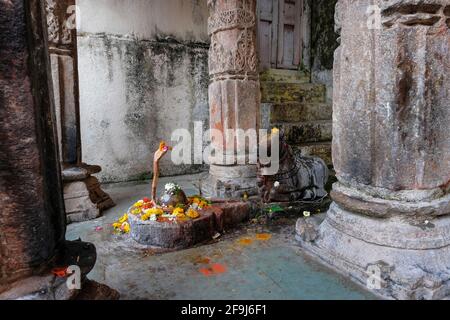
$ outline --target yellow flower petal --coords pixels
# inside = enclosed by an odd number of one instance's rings
[[[193,219],[195,219],[199,217],[200,215],[197,211],[193,209],[189,209],[186,215],[190,218]]]
[[[125,213],[118,221],[119,223],[123,223],[127,221],[128,221],[128,214]]]

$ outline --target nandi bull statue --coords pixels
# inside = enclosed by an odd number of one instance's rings
[[[283,132],[274,127],[271,134],[267,136],[267,140],[260,142],[260,147],[268,151],[268,157],[274,161],[273,157],[270,153],[272,149],[275,139],[279,139],[279,168],[277,174],[268,169],[273,163],[266,164],[258,163],[258,175],[257,180],[259,192],[263,202],[267,203],[272,202],[287,202],[320,200],[327,195],[324,187],[327,182],[329,174],[328,168],[323,160],[317,157],[305,156],[294,152],[290,146],[286,143]]]

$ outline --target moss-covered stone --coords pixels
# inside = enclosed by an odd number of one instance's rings
[[[335,24],[334,19],[335,7],[338,0],[310,0],[311,14],[311,54],[313,61],[313,65],[322,69],[333,69],[334,52],[338,45],[337,41],[338,35],[335,33],[334,28]]]
[[[325,102],[326,87],[320,84],[279,82],[261,82],[261,98],[263,103],[274,103],[297,102]]]
[[[315,121],[313,122],[306,122],[295,124],[296,123],[283,124],[280,126],[284,131],[287,142],[292,145],[299,145],[304,143],[313,142],[324,142],[331,141],[332,137],[332,121]]]
[[[302,122],[322,120],[332,120],[332,106],[328,104],[324,103],[286,103],[282,104],[276,104],[272,105],[271,112],[271,123],[288,122]]]

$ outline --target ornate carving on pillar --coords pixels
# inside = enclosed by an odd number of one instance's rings
[[[334,201],[319,231],[319,237],[310,242],[300,239],[301,243],[306,249],[375,291],[382,296],[400,299],[442,299],[450,292],[450,175],[450,63],[450,30],[448,26],[448,0],[421,1],[407,0],[365,0],[361,1],[339,0],[337,7],[337,28],[341,34],[341,44],[335,54],[334,82],[333,157],[338,179],[331,194]],[[368,7],[375,4],[380,8],[380,25],[368,28]]]
[[[109,195],[103,192],[97,179],[91,175],[101,171],[101,167],[82,163],[82,154],[80,128],[78,75],[76,29],[76,19],[75,0],[44,0],[48,33],[48,37],[56,115],[60,156],[63,172],[64,190],[66,209],[69,223],[91,219],[100,216],[102,210],[112,207],[114,204]]]
[[[211,128],[222,132],[224,139],[213,141],[213,145],[218,146],[223,150],[224,154],[235,154],[236,150],[241,150],[245,147],[249,151],[248,146],[240,145],[240,136],[229,137],[224,134],[227,129],[259,130],[260,91],[256,37],[256,0],[209,0],[208,4],[210,12],[208,23],[208,31],[211,38],[209,57],[209,64],[210,84],[209,88],[210,122]],[[203,186],[203,191],[209,196],[232,197],[239,197],[246,191],[249,195],[256,194],[256,166],[251,164],[243,165],[237,165],[235,160],[233,164],[211,163],[209,180]]]

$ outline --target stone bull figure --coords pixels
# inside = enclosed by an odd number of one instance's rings
[[[260,195],[264,203],[275,202],[313,201],[324,198],[327,194],[324,188],[329,176],[329,171],[327,166],[323,160],[317,157],[305,156],[295,152],[285,141],[284,134],[275,130],[268,136],[267,141],[261,141],[261,143],[266,143],[270,158],[273,158],[269,151],[272,149],[271,145],[274,137],[274,131],[279,137],[279,169],[277,174],[267,175],[267,168],[270,164],[265,165],[258,163],[257,183]]]

